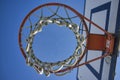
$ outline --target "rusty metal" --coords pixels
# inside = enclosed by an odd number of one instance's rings
[[[88,49],[87,50],[88,43],[88,39],[89,37],[88,38],[87,36],[86,42],[86,47],[83,54],[79,59],[75,65],[75,66],[68,67],[64,69],[60,70],[56,72],[55,73],[66,72],[64,71],[70,70],[77,67],[84,65],[97,60],[105,57],[111,54],[113,49],[114,43],[114,38],[110,33],[106,31],[98,25],[81,14],[74,9],[69,6],[65,5],[66,4],[56,3],[46,3],[48,4],[44,4],[39,6],[31,11],[27,15],[22,22],[22,24],[20,26],[18,38],[19,46],[23,56],[24,56],[25,60],[27,56],[26,55],[22,46],[21,35],[22,37],[21,31],[22,33],[22,29],[26,21],[32,13],[41,8],[45,6],[63,6],[69,9],[75,13],[81,20],[82,18],[82,21],[86,30],[86,34],[87,34],[88,37],[89,35],[91,33],[88,32],[88,28],[86,22],[87,21],[91,24],[98,28],[99,29],[104,32],[107,38],[110,42],[110,46],[109,47],[111,48],[108,48],[104,51],[107,52],[103,55],[99,57],[95,58],[83,63],[79,64],[80,62],[84,56]],[[49,71],[52,73],[53,73],[55,72]]]

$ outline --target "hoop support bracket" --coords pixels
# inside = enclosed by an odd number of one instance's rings
[[[108,36],[100,34],[91,34],[93,33],[89,34],[88,38],[89,36],[88,40],[88,44],[87,49],[90,50],[98,50],[107,52],[111,54],[112,54],[114,45],[114,37],[112,36]]]

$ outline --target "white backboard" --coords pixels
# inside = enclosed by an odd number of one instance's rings
[[[80,80],[114,80],[115,72],[116,63],[117,55],[119,48],[118,50],[119,42],[120,26],[120,19],[119,21],[120,11],[120,1],[118,0],[85,0],[84,16],[85,16],[96,23],[104,29],[109,32],[113,34],[114,34],[115,38],[115,45],[114,49],[113,54],[112,56],[109,56],[99,60],[95,61],[83,66],[81,66],[78,68],[77,79]],[[95,51],[89,50],[84,57],[82,61],[83,62],[85,62],[96,57],[100,56],[104,54],[104,52],[100,51]],[[99,34],[103,34],[103,32],[99,31],[100,30],[94,27],[89,23],[86,24],[89,26],[89,32],[92,33]]]

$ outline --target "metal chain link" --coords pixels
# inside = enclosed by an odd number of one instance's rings
[[[46,17],[44,18],[42,18],[37,25],[37,27],[31,31],[27,39],[27,44],[26,51],[27,55],[26,62],[28,65],[33,67],[39,74],[43,74],[43,73],[47,76],[49,76],[51,71],[57,75],[63,75],[69,72],[71,71],[69,71],[59,74],[55,72],[58,72],[60,70],[64,69],[66,67],[74,66],[77,62],[78,58],[82,55],[83,51],[82,48],[82,44],[84,44],[85,38],[84,39],[83,35],[79,34],[79,26],[77,24],[73,23],[71,23],[62,19],[60,19],[54,18],[50,19]],[[77,46],[73,54],[74,55],[72,55],[68,58],[66,60],[60,61],[53,63],[43,62],[37,58],[34,54],[34,52],[32,48],[33,40],[34,40],[34,36],[38,34],[37,33],[41,32],[43,27],[49,24],[57,24],[59,26],[64,26],[70,29],[71,30],[72,30],[76,37],[77,42]],[[80,52],[78,51],[81,50]]]

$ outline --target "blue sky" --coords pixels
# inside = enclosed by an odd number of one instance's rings
[[[56,77],[55,75],[51,75],[48,79],[45,75],[40,75],[36,73],[36,71],[32,68],[27,66],[23,57],[20,51],[18,43],[18,33],[20,25],[22,21],[26,15],[30,11],[34,8],[44,3],[49,2],[58,2],[66,4],[72,6],[74,8],[79,10],[79,12],[83,12],[83,1],[81,0],[80,1],[78,0],[73,4],[73,1],[67,0],[10,0],[0,0],[0,19],[1,27],[0,31],[1,37],[0,44],[1,42],[0,50],[1,54],[0,59],[0,65],[1,63],[0,70],[0,79],[3,80],[75,80],[76,78],[76,69],[72,71],[73,72],[61,77]],[[64,37],[70,33],[72,35],[70,31],[69,30],[65,35],[64,33]],[[58,58],[60,55],[60,57],[65,56],[61,54],[61,55],[59,53]],[[54,50],[55,46],[53,46],[49,46],[49,48],[52,47]],[[71,42],[67,41],[69,38],[65,41],[69,43],[66,44],[68,44]],[[52,56],[50,56],[53,58],[57,60],[58,59]],[[51,45],[55,42],[51,42],[51,44],[49,45]],[[56,39],[61,38],[63,37],[56,37],[58,38]],[[67,31],[68,30],[61,30],[63,31]],[[50,40],[53,41],[54,39]],[[62,46],[62,45],[63,44],[59,45]],[[62,50],[64,48],[63,46]],[[62,32],[57,32],[60,33]],[[58,51],[60,50],[59,48]],[[59,36],[59,34],[57,35]],[[61,35],[63,35],[62,33]],[[56,36],[55,34],[54,36]],[[71,36],[70,38],[72,38]],[[59,42],[61,42],[60,40]],[[47,56],[49,56],[48,54]],[[66,57],[68,57],[67,55]],[[56,44],[57,46],[57,43]]]
[[[80,12],[81,13],[83,12],[83,8],[84,2],[83,0],[75,0],[77,1],[71,0],[10,0],[0,0],[0,29],[1,27],[0,32],[1,36],[0,37],[1,40],[0,41],[1,46],[0,47],[1,56],[0,57],[0,79],[3,80],[76,80],[76,69],[75,69],[70,73],[64,76],[60,77],[54,76],[56,75],[51,75],[51,76],[47,78],[45,75],[40,75],[36,73],[37,72],[33,70],[33,68],[27,66],[23,57],[20,51],[18,43],[18,33],[20,25],[22,21],[26,15],[30,11],[34,8],[44,3],[49,2],[58,2],[66,4],[74,8]],[[51,31],[48,33],[46,34],[45,32],[46,37],[43,41],[47,38],[54,37],[56,36],[56,40],[57,39],[59,43],[62,43],[63,42],[63,44],[58,44],[57,42],[55,42],[53,38],[50,40],[54,42],[52,42],[46,47],[53,49],[57,47],[51,45],[54,45],[52,44],[63,46],[62,48],[59,48],[54,51],[58,51],[58,52],[65,48],[67,46],[67,44],[70,44],[70,41],[67,40],[71,39],[74,41],[74,38],[66,35],[72,35],[72,33],[68,30],[67,29],[63,30],[61,29],[62,32],[58,32],[57,31],[58,35],[56,34],[52,35]],[[60,57],[61,59],[63,56],[65,57],[69,57],[64,55],[63,52],[60,52],[61,54],[56,54],[58,55],[51,54],[52,56],[49,56],[49,54],[42,55],[44,56],[47,55],[47,57],[45,58],[54,58],[55,61],[56,60]],[[75,46],[75,42],[74,42],[72,47],[69,48],[71,48],[70,50]],[[51,33],[49,37],[46,36],[50,33]],[[120,70],[117,65],[118,72]],[[66,38],[66,41],[64,42],[63,40]],[[66,43],[66,45],[65,47],[64,45],[65,42]],[[56,30],[60,28],[55,28]],[[53,57],[53,56],[58,56],[58,57]],[[63,32],[66,32],[64,35]],[[44,59],[47,60],[49,61],[49,59],[48,59]],[[120,62],[120,59],[117,61]],[[63,35],[62,37],[59,35]],[[48,30],[50,30],[49,27]],[[45,51],[42,49],[41,49],[41,50]],[[53,59],[50,59],[52,61]],[[118,78],[115,79],[118,80]],[[57,32],[52,32],[55,33]],[[45,42],[48,43],[50,42]],[[45,47],[47,46],[42,46]],[[41,37],[40,39],[42,39]],[[60,38],[60,42],[59,40]],[[43,33],[44,35],[44,32]],[[67,39],[66,37],[67,36]],[[41,43],[42,45],[42,42]]]

